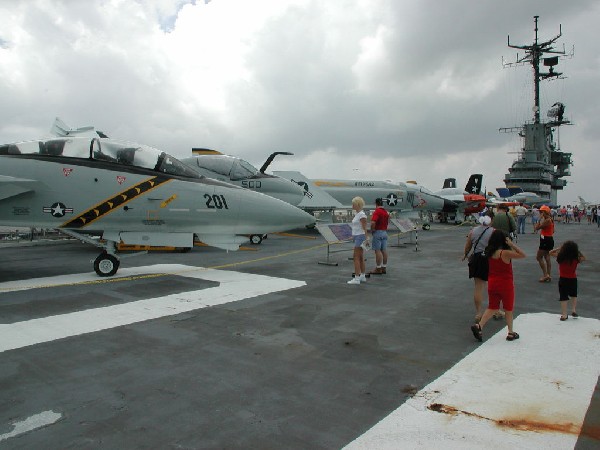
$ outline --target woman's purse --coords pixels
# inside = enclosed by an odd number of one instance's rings
[[[476,259],[476,255],[475,250],[479,242],[485,233],[488,231],[489,227],[482,232],[482,233],[479,237],[476,242],[472,247],[473,251],[468,258],[468,265],[470,266],[475,264]]]

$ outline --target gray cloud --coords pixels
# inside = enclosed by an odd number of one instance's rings
[[[111,3],[63,1],[4,2],[0,4],[0,91],[4,107],[0,113],[0,138],[3,142],[34,138],[47,133],[55,115],[74,126],[94,125],[113,136],[148,143],[184,157],[192,146],[214,147],[259,163],[273,150],[292,150],[297,156],[279,164],[299,168],[311,176],[353,177],[360,158],[368,157],[370,162],[360,175],[395,180],[413,178],[436,187],[447,175],[465,180],[478,163],[492,187],[499,184],[519,145],[518,137],[499,133],[497,129],[530,119],[530,70],[526,67],[502,69],[501,57],[514,61],[515,51],[506,47],[506,36],[519,45],[533,41],[533,15],[540,15],[540,40],[554,36],[562,22],[565,45],[576,44],[576,57],[559,63],[569,78],[544,86],[542,98],[547,106],[562,100],[576,125],[560,131],[564,150],[574,152],[576,180],[567,200],[592,189],[593,175],[588,173],[598,141],[596,83],[599,70],[595,40],[600,9],[596,2],[521,1],[399,1],[387,0],[328,2],[305,0],[243,2],[239,0],[214,0],[208,3],[172,0]],[[328,169],[315,160],[328,161]]]

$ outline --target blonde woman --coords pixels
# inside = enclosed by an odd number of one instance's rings
[[[354,277],[347,284],[359,284],[362,282],[366,282],[364,254],[362,244],[365,242],[369,243],[369,240],[367,236],[367,217],[363,210],[365,203],[361,197],[354,197],[352,200],[352,208],[356,213],[351,224],[354,247],[353,253],[354,271]]]

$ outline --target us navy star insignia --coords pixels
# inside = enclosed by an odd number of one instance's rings
[[[392,193],[391,193],[386,196],[388,205],[390,206],[394,206],[397,204],[398,200],[398,196]]]
[[[69,208],[64,204],[60,202],[56,202],[49,207],[43,207],[43,212],[45,213],[49,213],[54,217],[62,217],[67,213],[73,213],[73,208]]]

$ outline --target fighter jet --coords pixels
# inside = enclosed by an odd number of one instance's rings
[[[375,199],[380,197],[384,201],[386,209],[404,214],[419,211],[438,212],[456,209],[456,205],[452,202],[435,195],[420,187],[402,183],[395,183],[387,181],[360,180],[320,179],[308,179],[299,172],[280,171],[274,173],[283,177],[288,178],[303,186],[307,193],[306,197],[298,206],[303,209],[315,211],[316,210],[350,209],[353,197],[360,196],[366,201],[365,209],[375,209]]]
[[[532,192],[524,192],[522,188],[517,186],[511,186],[506,188],[502,187],[497,188],[497,191],[500,197],[493,196],[489,196],[487,200],[489,205],[494,206],[501,204],[509,206],[515,206],[521,203],[523,203],[529,206],[535,205],[539,206],[545,204],[550,206],[551,201],[547,198],[544,198]]]
[[[238,157],[227,155],[215,150],[203,148],[192,148],[193,157],[180,158],[181,161],[189,166],[201,175],[221,181],[227,182],[241,187],[274,197],[296,206],[302,201],[305,191],[295,183],[283,178],[265,173],[267,168],[277,155],[294,155],[288,152],[273,152],[259,170],[248,162]],[[94,126],[87,126],[74,128],[67,125],[64,121],[57,117],[51,128],[51,132],[54,136],[63,137],[71,136],[108,137],[104,132],[96,130]]]
[[[304,199],[305,192],[301,187],[287,179],[266,173],[266,169],[277,155],[292,155],[292,153],[284,152],[273,152],[259,170],[248,162],[238,157],[223,154],[215,150],[199,148],[193,148],[192,152],[194,156],[180,159],[185,163],[204,176],[227,182],[248,189],[274,197],[296,206]]]
[[[8,226],[24,226],[56,229],[104,249],[94,262],[94,269],[99,276],[113,276],[121,265],[116,248],[119,243],[134,245],[192,247],[195,239],[209,245],[229,250],[237,250],[240,244],[248,240],[247,235],[289,230],[314,224],[314,217],[281,200],[203,176],[167,153],[145,145],[121,142],[106,138],[74,135],[63,137],[0,145],[0,224]],[[102,240],[93,239],[90,235],[102,236]]]
[[[450,216],[454,215],[454,219],[457,223],[463,221],[465,216],[482,211],[486,205],[486,197],[481,194],[482,178],[484,177],[480,174],[472,174],[467,183],[464,190],[457,187],[455,178],[447,178],[444,182],[443,188],[439,191],[433,193],[453,202],[457,205],[456,209],[441,217],[446,220]]]

